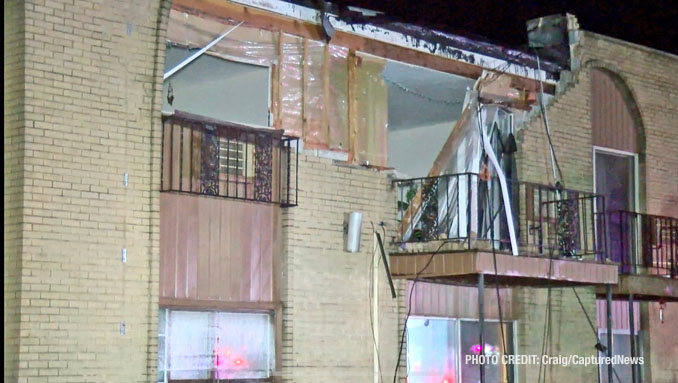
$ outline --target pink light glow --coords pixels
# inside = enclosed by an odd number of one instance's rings
[[[481,351],[481,346],[480,344],[476,344],[472,346],[471,345],[470,350],[471,352],[477,355],[480,355]],[[497,348],[491,345],[487,344],[485,344],[485,354],[489,354],[497,351]]]

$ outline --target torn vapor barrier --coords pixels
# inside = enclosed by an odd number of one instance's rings
[[[261,86],[268,88],[270,96],[268,103],[269,124],[257,123],[284,130],[287,135],[303,138],[303,149],[333,151],[341,154],[355,164],[386,167],[387,92],[381,73],[385,64],[383,59],[351,52],[346,48],[298,36],[264,30],[243,23],[204,54],[230,62],[250,64],[270,68],[269,83]],[[173,47],[181,47],[187,56],[211,42],[225,30],[238,24],[232,21],[208,19],[172,10],[168,27],[168,43]],[[173,97],[178,99],[185,89],[178,87],[173,83]],[[222,92],[235,95],[248,89],[227,88]],[[200,83],[195,80],[190,86],[195,87]],[[170,85],[167,81],[165,87],[166,94]],[[206,78],[201,81],[208,84],[211,80]]]
[[[398,194],[409,194],[413,195],[401,217],[401,233],[403,241],[416,240],[416,232],[428,232],[427,237],[444,238],[495,240],[495,246],[510,249],[514,256],[518,254],[515,211],[518,184],[515,163],[511,155],[515,150],[513,118],[512,110],[502,105],[479,102],[478,93],[483,93],[481,84],[496,81],[496,77],[480,77],[475,90],[469,92],[463,112],[433,166],[426,181],[414,185],[405,185],[406,191],[398,190]],[[432,226],[437,233],[429,233]]]

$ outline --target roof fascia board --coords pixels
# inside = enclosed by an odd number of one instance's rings
[[[532,79],[540,79],[545,82],[553,85],[558,84],[556,80],[548,77],[545,71],[531,68],[518,64],[511,63],[504,60],[461,49],[455,49],[450,54],[444,47],[437,43],[419,40],[405,34],[389,30],[369,24],[365,24],[358,28],[338,19],[335,15],[330,15],[330,19],[335,30],[357,35],[367,38],[437,56],[452,60],[467,62],[494,71],[500,69],[511,74]],[[320,25],[321,12],[317,10],[279,0],[228,0],[234,3],[267,11],[313,24]]]

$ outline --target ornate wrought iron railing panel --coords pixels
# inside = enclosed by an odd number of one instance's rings
[[[166,117],[163,122],[162,169],[161,191],[189,193],[278,204],[284,207],[296,206],[298,202],[298,179],[297,175],[298,161],[296,154],[298,150],[298,139],[294,137],[287,137],[279,130],[249,127],[233,123],[217,121],[176,111],[172,116]]]

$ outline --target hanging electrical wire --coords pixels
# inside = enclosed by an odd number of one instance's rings
[[[493,200],[493,195],[488,192],[487,206],[491,219],[489,220],[490,244],[492,250],[494,270],[496,295],[497,296],[498,314],[500,323],[500,327],[503,351],[505,354],[507,350],[505,337],[503,317],[501,303],[501,298],[499,286],[499,280],[496,256],[494,229],[494,221],[500,215],[494,213]],[[483,129],[482,116],[480,112],[480,106],[477,111],[478,115],[477,123],[479,130]],[[480,131],[479,133],[481,142],[481,146],[483,146],[484,135]],[[494,137],[494,129],[491,133],[491,137]],[[491,178],[485,182],[491,183],[492,179]],[[480,101],[478,99],[478,105],[480,105]],[[501,145],[503,144],[499,138],[499,140]],[[499,160],[501,162],[501,156]]]
[[[562,192],[564,189],[564,182],[561,169],[556,156],[551,137],[546,110],[543,101],[544,92],[542,79],[538,77],[535,78],[539,85],[539,92],[538,103],[543,120],[551,156],[553,176],[556,183],[556,191],[558,200],[562,199]],[[551,287],[550,282],[552,274],[553,252],[552,249],[549,253],[549,269],[547,281],[547,299],[545,311],[545,319],[542,343],[542,358],[550,349],[551,317],[552,316],[551,297]],[[605,349],[602,345],[588,313],[585,308],[574,287],[573,290],[581,308],[585,315],[594,333],[596,340],[596,349],[601,352]],[[537,64],[538,74],[541,70],[539,55],[536,49],[534,49]],[[542,366],[540,363],[538,382],[542,382]],[[614,368],[612,368],[613,373],[619,383],[621,383],[619,376]],[[546,369],[544,369],[543,382],[546,382]],[[559,208],[559,215],[561,209]]]
[[[402,84],[394,80],[388,78],[382,74],[384,81],[395,86],[400,90],[406,93],[420,98],[433,103],[448,105],[459,105],[463,104],[463,100],[459,100],[453,101],[438,99],[431,97],[411,88],[409,88]]]
[[[372,294],[374,286],[374,267],[375,255],[373,252],[371,259],[370,265],[369,267],[370,281],[368,297],[369,303],[370,308],[369,308],[371,328],[372,337],[374,345],[377,358],[377,365],[379,374],[380,382],[383,383],[383,375],[381,365],[381,359],[379,351],[379,346],[377,342],[375,331],[374,332],[375,324],[374,319],[372,311]],[[373,236],[376,236],[376,232],[373,221],[370,221],[372,228]]]
[[[407,330],[407,325],[412,309],[412,296],[417,283],[418,283],[420,275],[429,267],[432,262],[434,257],[438,254],[445,244],[446,244],[450,241],[443,241],[436,250],[432,253],[427,262],[417,273],[414,278],[412,284],[408,297],[408,309],[403,326],[400,342],[398,355],[393,378],[393,383],[396,383],[398,375],[398,370],[400,366],[400,363],[402,356],[403,347]]]
[[[536,58],[538,72],[536,74],[536,79],[539,84],[539,94],[538,103],[544,124],[552,161],[552,169],[555,182],[563,184],[562,172],[557,159],[553,145],[545,106],[543,101],[544,93],[542,80],[540,76],[541,68],[538,52],[534,50]]]

